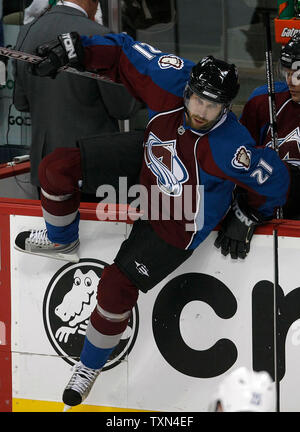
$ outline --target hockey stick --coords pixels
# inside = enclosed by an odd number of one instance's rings
[[[33,64],[38,64],[43,58],[35,55],[3,47],[0,47],[0,56],[8,57],[9,58],[15,60],[26,62]],[[102,81],[106,81],[113,82],[108,77],[91,72],[85,71],[79,71],[73,68],[65,66],[59,69],[58,68],[58,72],[67,72],[86,77]]]
[[[265,16],[266,36],[266,73],[268,89],[269,114],[270,116],[270,126],[272,145],[273,149],[278,153],[278,134],[276,114],[275,96],[272,59],[272,51],[271,34],[269,14],[267,12]],[[277,341],[278,333],[278,324],[280,311],[278,306],[279,282],[278,248],[278,232],[276,226],[273,231],[274,247],[274,289],[273,293],[274,299],[274,379],[276,387],[276,411],[280,413],[280,386],[278,358],[278,351],[277,349],[278,345]],[[282,217],[282,210],[280,207],[277,211],[276,218],[279,219]]]

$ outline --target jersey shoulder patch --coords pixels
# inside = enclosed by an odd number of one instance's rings
[[[167,55],[161,55],[163,56],[159,57],[158,62],[159,67],[162,69],[174,68],[174,69],[178,70],[182,69],[184,65],[184,61],[183,59],[179,57],[174,55],[169,54]]]
[[[251,151],[244,146],[240,146],[236,151],[234,156],[231,162],[232,166],[235,168],[248,170],[251,164]]]

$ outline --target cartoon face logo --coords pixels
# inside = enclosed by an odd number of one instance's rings
[[[103,269],[107,264],[101,261],[93,259],[84,259],[75,264],[68,264],[61,268],[52,278],[47,288],[44,299],[43,306],[43,316],[46,333],[51,344],[60,357],[68,363],[72,365],[76,364],[80,356],[83,344],[89,318],[97,303],[97,291],[98,285]],[[139,317],[138,312],[138,307],[135,306],[127,327],[122,337],[120,342],[111,355],[103,370],[107,370],[117,366],[131,350],[137,337]]]
[[[175,196],[180,196],[182,193],[183,185],[189,178],[188,172],[182,161],[180,159],[177,154],[176,147],[176,140],[165,141],[161,141],[154,133],[150,132],[148,139],[145,145],[146,150],[145,153],[145,159],[147,166],[157,178],[157,185],[162,192],[168,195]]]
[[[55,313],[63,322],[67,322],[69,326],[59,328],[56,334],[56,336],[60,339],[64,338],[67,343],[70,333],[75,333],[83,322],[86,322],[91,314],[96,304],[96,297],[95,295],[100,278],[97,275],[94,270],[90,270],[85,274],[83,274],[80,268],[75,271],[74,276],[73,284],[70,290],[65,295],[62,301],[55,309]]]

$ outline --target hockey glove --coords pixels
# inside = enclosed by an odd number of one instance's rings
[[[40,62],[32,66],[32,74],[43,77],[48,76],[54,78],[56,77],[58,71],[61,67],[68,66],[75,68],[82,71],[84,70],[84,49],[81,43],[79,33],[74,32],[58,35],[56,40],[50,41],[37,47],[36,51],[37,55],[44,58]]]
[[[221,253],[226,257],[230,252],[231,258],[235,259],[239,258],[244,259],[250,250],[250,243],[256,227],[266,221],[257,213],[255,214],[251,212],[251,216],[247,211],[247,215],[242,211],[236,199],[232,204],[231,208],[224,219],[221,223],[221,228],[216,239],[214,244],[217,248],[221,248]]]

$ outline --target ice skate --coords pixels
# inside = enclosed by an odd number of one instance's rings
[[[65,411],[74,406],[81,404],[86,398],[90,392],[95,381],[99,374],[102,369],[92,369],[85,366],[80,362],[76,365],[72,376],[64,391],[62,399],[65,405]]]
[[[76,251],[79,245],[79,240],[66,244],[52,243],[48,238],[46,229],[36,230],[35,229],[28,231],[24,231],[18,234],[16,238],[14,248],[22,252],[28,253],[61,260],[72,262],[79,262],[79,257]]]

